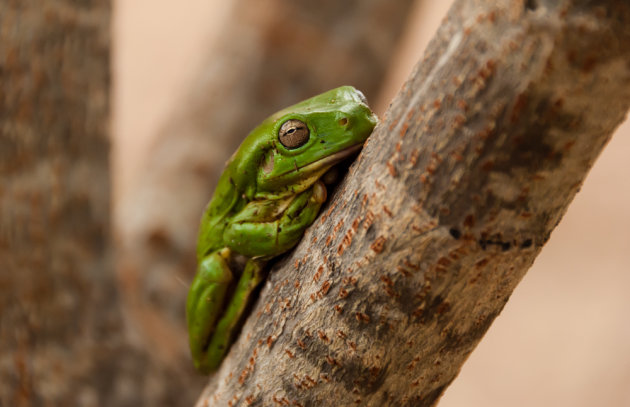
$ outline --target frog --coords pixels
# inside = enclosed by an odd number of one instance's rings
[[[247,135],[240,146],[228,161],[201,219],[197,245],[197,270],[188,292],[186,304],[186,321],[188,328],[190,350],[194,366],[200,373],[209,374],[219,367],[244,320],[246,311],[257,288],[266,277],[265,267],[270,260],[292,249],[300,240],[305,231],[315,220],[327,197],[325,175],[341,162],[357,155],[378,122],[377,116],[371,111],[363,94],[352,86],[341,86],[308,99],[273,114]]]

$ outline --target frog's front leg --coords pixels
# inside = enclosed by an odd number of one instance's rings
[[[252,257],[246,263],[242,274],[230,298],[226,300],[226,307],[212,334],[202,361],[201,365],[212,370],[218,367],[234,338],[235,332],[250,301],[251,294],[264,278],[264,260],[282,253],[295,245],[300,239],[305,229],[313,222],[326,198],[325,186],[318,182],[314,187],[300,194],[287,203],[251,202],[230,223],[224,234],[224,240],[230,249],[243,255]]]
[[[272,200],[259,203],[255,201],[249,203],[246,208],[233,218],[224,232],[223,239],[226,245],[237,252],[250,257],[273,257],[283,253],[290,249],[298,243],[307,227],[311,225],[317,216],[322,205],[326,199],[326,188],[322,182],[318,181],[309,189],[299,194],[289,202],[287,206],[282,206],[279,212],[274,212],[272,205],[282,205],[282,203],[274,204]]]
[[[190,291],[187,307],[191,351],[196,368],[207,373],[217,368],[228,349],[250,299],[252,292],[263,279],[264,260],[280,254],[294,246],[300,239],[305,229],[313,222],[326,198],[325,186],[318,182],[312,188],[299,194],[294,198],[283,202],[257,201],[250,202],[228,225],[224,233],[224,241],[228,248],[210,255],[203,259]],[[230,298],[224,299],[232,277],[228,262],[231,250],[249,258]]]

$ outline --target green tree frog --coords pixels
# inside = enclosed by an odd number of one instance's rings
[[[327,195],[326,188],[320,179],[332,166],[359,151],[377,123],[377,118],[371,111],[362,93],[350,86],[343,86],[329,91],[282,110],[271,116],[249,134],[228,162],[201,220],[197,249],[198,268],[188,294],[186,309],[190,348],[194,365],[200,372],[208,373],[216,369],[224,357],[238,328],[253,291],[264,277],[263,270],[266,261],[287,251],[297,244],[306,228],[314,221]]]

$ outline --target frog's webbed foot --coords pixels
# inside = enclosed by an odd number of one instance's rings
[[[301,238],[304,232],[314,221],[317,216],[322,205],[326,201],[327,195],[326,187],[321,181],[317,181],[309,190],[305,191],[297,196],[287,209],[283,215],[277,222],[277,234],[275,235],[277,247],[283,252],[296,245]]]
[[[206,351],[212,335],[215,330],[215,324],[222,310],[226,293],[232,280],[232,273],[228,265],[229,250],[225,249],[213,253],[207,256],[200,261],[197,272],[188,294],[186,310],[186,316],[189,334],[189,343],[193,360],[196,368],[200,371],[207,373],[215,369],[218,365],[207,364]]]
[[[318,180],[314,183],[312,187],[296,196],[283,215],[280,222],[286,224],[290,223],[302,225],[305,227],[309,226],[314,220],[317,215],[322,204],[326,201],[327,195],[327,191],[323,182]]]
[[[250,302],[251,294],[264,278],[263,269],[265,262],[261,260],[252,260],[247,262],[240,278],[236,286],[232,295],[228,300],[225,310],[217,324],[204,356],[203,364],[215,368],[220,364],[231,344],[237,331],[241,326],[243,314]]]
[[[259,256],[269,258],[282,254],[296,245],[301,238],[305,230],[316,218],[323,203],[326,199],[326,188],[321,181],[317,181],[311,188],[298,194],[276,218],[260,220],[260,212],[255,211],[261,204],[257,202],[251,202],[245,210],[231,221],[224,232],[223,239],[228,247],[235,251],[251,257]]]
[[[233,256],[227,248],[208,255],[200,262],[197,274],[190,289],[187,301],[187,319],[189,334],[189,342],[194,365],[200,372],[209,373],[217,369],[229,347],[247,306],[252,292],[263,279],[264,275],[262,271],[264,264],[263,260],[249,260],[245,263],[243,271],[236,286],[232,287],[233,274],[229,266],[238,264],[231,257]]]

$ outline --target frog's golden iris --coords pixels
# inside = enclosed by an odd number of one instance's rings
[[[291,119],[286,121],[281,125],[278,136],[280,143],[288,149],[295,149],[300,147],[306,143],[309,139],[310,132],[306,124],[299,120]]]

